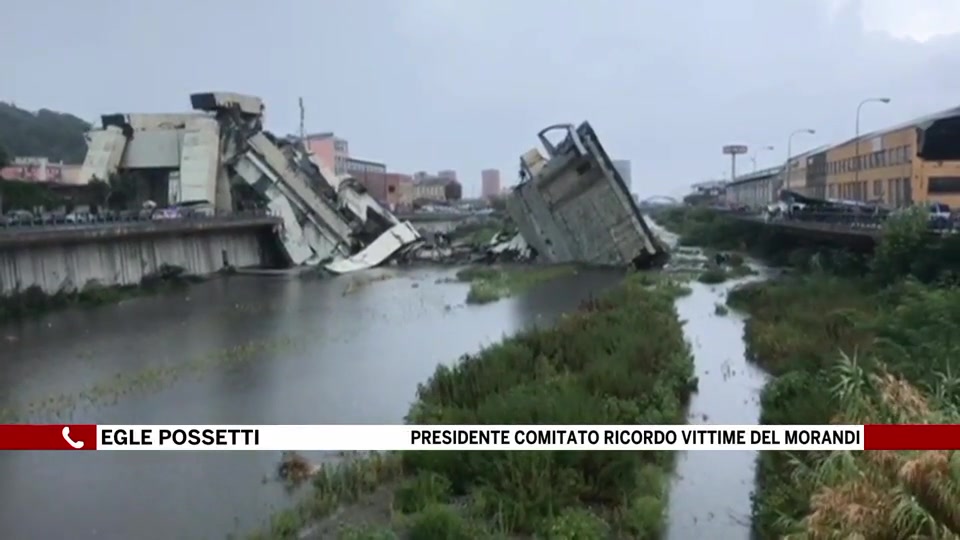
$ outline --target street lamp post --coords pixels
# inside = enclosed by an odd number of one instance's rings
[[[751,158],[753,166],[753,171],[756,172],[757,170],[757,156],[760,152],[765,150],[767,151],[771,151],[775,149],[774,146],[765,146],[759,148],[755,150]]]
[[[855,138],[855,163],[854,172],[855,170],[854,186],[859,186],[859,175],[861,167],[860,150],[860,115],[863,105],[873,102],[882,103],[886,104],[890,102],[890,98],[883,97],[881,98],[868,98],[861,101],[858,105],[856,113]],[[854,189],[859,189],[859,187],[855,187]]]
[[[785,189],[789,189],[792,172],[792,168],[790,162],[791,158],[792,140],[793,137],[798,134],[816,134],[815,130],[807,128],[809,129],[799,129],[792,132],[788,137],[787,154],[787,158],[785,166]]]

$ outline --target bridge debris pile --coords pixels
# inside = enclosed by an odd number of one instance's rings
[[[495,234],[488,243],[480,245],[464,240],[451,241],[447,235],[441,234],[428,235],[422,243],[416,245],[405,253],[400,259],[405,262],[425,262],[455,264],[509,262],[523,262],[534,259],[534,254],[520,234],[501,231]]]
[[[632,266],[646,268],[663,265],[669,256],[665,247],[650,229],[633,198],[589,123],[585,122],[578,127],[568,124],[560,124],[547,127],[538,134],[546,155],[535,148],[521,156],[521,181],[507,199],[507,211],[516,223],[528,249],[540,259],[552,263],[574,262],[608,266]],[[557,144],[552,144],[545,134],[556,130],[565,131],[565,137]]]
[[[103,127],[89,133],[89,148],[81,173],[81,180],[108,179],[120,170],[142,170],[153,176],[165,175],[167,192],[151,198],[165,200],[173,204],[188,201],[209,201],[221,214],[235,211],[234,197],[239,193],[252,195],[282,220],[277,235],[289,265],[324,265],[330,272],[343,273],[378,265],[421,240],[418,232],[408,223],[401,222],[349,177],[337,176],[304,149],[300,142],[279,139],[263,130],[263,102],[256,97],[224,92],[191,94],[191,103],[195,112],[178,114],[115,114],[102,116]]]
[[[520,231],[512,237],[500,236],[486,246],[426,244],[419,230],[380,205],[354,178],[334,174],[296,138],[278,138],[264,130],[264,105],[258,97],[226,92],[207,92],[190,95],[193,112],[168,114],[111,114],[102,116],[102,128],[89,132],[89,149],[80,173],[80,181],[107,180],[120,171],[136,170],[149,180],[144,185],[150,199],[176,204],[193,201],[207,201],[221,214],[233,213],[252,199],[283,221],[275,232],[289,266],[320,266],[333,273],[353,272],[395,260],[541,260],[551,263],[575,262],[602,265],[631,265],[645,267],[663,264],[667,252],[652,233],[623,182],[589,124],[551,126],[538,134],[547,154],[532,149],[521,158],[521,182],[508,198],[507,210]],[[557,146],[549,142],[544,133],[564,129],[565,137]]]

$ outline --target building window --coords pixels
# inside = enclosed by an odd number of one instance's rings
[[[956,194],[960,193],[960,177],[933,177],[928,179],[928,194]]]

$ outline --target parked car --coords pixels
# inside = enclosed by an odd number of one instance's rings
[[[951,216],[951,209],[948,204],[940,203],[931,203],[928,210],[931,219],[949,219]]]
[[[2,224],[5,226],[31,225],[34,220],[34,216],[31,212],[24,210],[12,210],[2,217]]]
[[[64,222],[70,224],[82,224],[89,223],[92,219],[90,214],[85,212],[71,212],[64,217]]]
[[[931,227],[938,229],[947,229],[952,228],[953,223],[951,210],[948,205],[941,203],[931,203],[928,207],[928,216]]]
[[[186,217],[211,217],[215,215],[215,210],[212,204],[204,200],[192,201],[182,203],[177,206]]]
[[[183,213],[178,207],[169,207],[167,208],[157,209],[152,212],[151,219],[156,220],[169,220],[180,219],[183,217]]]

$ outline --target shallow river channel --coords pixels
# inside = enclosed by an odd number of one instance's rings
[[[377,270],[361,276],[342,276],[331,280],[235,275],[195,286],[183,292],[128,301],[116,306],[56,313],[20,324],[0,326],[0,411],[22,410],[32,402],[27,420],[127,424],[369,424],[402,422],[419,382],[425,381],[439,363],[448,363],[531,324],[545,324],[618,280],[617,273],[587,272],[546,283],[519,296],[483,306],[464,306],[467,285],[437,282],[454,274],[454,269]],[[131,540],[223,539],[228,532],[247,532],[263,522],[276,509],[293,504],[280,483],[273,481],[279,456],[269,452],[149,452],[15,453],[0,453],[0,530],[5,540],[50,538]],[[385,275],[392,278],[356,285]],[[306,454],[314,461],[327,456]]]
[[[760,275],[715,285],[691,282],[692,293],[678,300],[676,306],[695,359],[695,372],[699,382],[697,391],[692,398],[687,419],[692,424],[757,424],[760,416],[759,396],[768,378],[762,370],[747,361],[743,337],[744,317],[732,311],[723,315],[716,312],[717,305],[725,305],[727,293],[739,284],[764,277],[767,270],[757,266]],[[695,451],[678,454],[675,473],[670,492],[667,531],[667,540],[688,540],[702,538],[721,540],[748,540],[751,536],[750,524],[751,496],[755,481],[756,451]],[[658,235],[675,245],[676,236],[658,228]]]
[[[454,269],[375,269],[364,274],[327,279],[274,276],[229,276],[164,295],[130,300],[115,306],[55,313],[40,319],[0,326],[0,414],[18,414],[18,421],[126,424],[369,424],[402,422],[419,384],[427,379],[439,363],[448,363],[532,324],[546,324],[619,280],[618,273],[587,271],[540,285],[521,295],[483,306],[465,306],[467,285],[442,282]],[[292,504],[291,497],[274,477],[279,456],[269,452],[163,452],[18,453],[0,453],[0,530],[4,539],[68,538],[75,539],[222,539],[227,532],[244,533],[263,523],[275,510]],[[713,310],[733,284],[711,286],[693,283],[693,293],[677,302],[695,356],[699,387],[691,405],[690,423],[752,424],[758,420],[758,399],[765,375],[746,363],[742,339],[743,321],[737,314],[717,315]],[[668,537],[673,540],[700,538],[749,539],[749,514],[755,455],[747,452],[692,452],[679,455],[670,497]],[[334,457],[306,454],[313,462]]]

